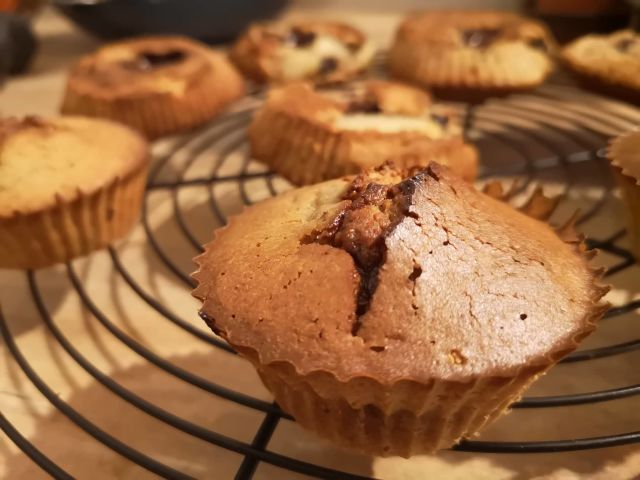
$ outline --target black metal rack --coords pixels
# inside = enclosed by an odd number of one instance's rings
[[[603,153],[608,138],[640,123],[640,110],[579,91],[570,86],[550,84],[531,94],[493,100],[476,107],[458,106],[466,121],[467,135],[477,140],[481,153],[486,154],[489,144],[507,153],[508,161],[483,158],[483,178],[505,175],[521,178],[514,195],[527,189],[536,178],[550,172],[563,183],[566,196],[575,185],[576,169],[589,168],[603,193],[579,218],[578,225],[601,214],[602,208],[612,197],[613,185]],[[234,390],[233,385],[216,384],[163,358],[122,329],[101,310],[71,263],[66,266],[66,274],[85,310],[119,342],[159,369],[206,392],[264,414],[264,418],[251,443],[241,441],[189,421],[146,400],[105,374],[76,348],[53,318],[44,301],[36,272],[26,272],[30,294],[45,327],[59,345],[82,369],[116,396],[152,417],[203,441],[237,453],[244,457],[236,475],[238,479],[250,479],[260,461],[313,477],[332,479],[360,479],[364,477],[305,462],[269,450],[269,441],[279,422],[293,420],[274,404]],[[166,154],[157,158],[149,178],[148,193],[160,190],[171,192],[174,220],[195,255],[201,250],[201,242],[185,220],[178,197],[180,189],[208,186],[209,208],[220,225],[226,222],[225,214],[214,193],[216,186],[230,182],[236,185],[243,204],[252,203],[248,181],[262,181],[271,195],[278,193],[274,174],[252,163],[248,155],[244,133],[252,112],[263,98],[258,92],[248,98],[239,110],[222,117],[198,131],[177,141]],[[0,312],[0,332],[8,351],[21,370],[54,407],[80,428],[123,457],[162,477],[175,479],[192,478],[177,469],[148,456],[102,429],[65,402],[32,367],[29,352],[21,350],[6,320]],[[588,438],[540,441],[463,441],[453,449],[470,452],[514,453],[558,452],[606,447],[640,442],[640,430]],[[214,348],[235,355],[233,349],[218,337],[195,326],[195,315],[184,318],[143,288],[130,273],[115,247],[108,249],[114,271],[139,297],[168,321]],[[562,407],[607,401],[640,394],[640,383],[606,390],[569,395],[525,398],[512,407],[520,409]],[[149,248],[186,289],[194,287],[188,270],[176,263],[164,248],[149,220],[149,203],[145,201],[141,223]],[[24,437],[4,415],[0,415],[0,425],[7,436],[40,467],[55,478],[71,478],[62,465],[56,465]],[[589,238],[590,246],[604,250],[618,259],[608,270],[609,277],[632,266],[634,261],[630,253],[619,245],[625,231],[602,232],[602,238]],[[562,363],[575,363],[640,350],[640,337],[619,344],[578,351],[564,359]],[[208,176],[188,177],[187,173],[200,154],[215,148],[218,152]],[[640,308],[640,300],[612,307],[605,317],[609,321]],[[242,155],[240,170],[232,174],[222,174],[223,167],[232,155]],[[568,142],[574,147],[570,152],[560,145]],[[177,170],[172,161],[181,157]]]

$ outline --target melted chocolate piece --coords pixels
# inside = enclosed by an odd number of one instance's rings
[[[321,62],[318,72],[319,75],[326,75],[336,70],[338,66],[338,60],[333,57],[325,57]]]
[[[485,48],[492,44],[500,34],[502,30],[496,29],[469,29],[461,31],[463,40],[465,45],[474,48]]]
[[[142,52],[137,57],[136,61],[132,62],[131,66],[140,70],[149,70],[182,62],[186,57],[186,53],[179,50],[174,50],[164,53]]]
[[[637,42],[634,38],[626,38],[620,40],[615,44],[615,48],[619,51],[625,53]]]
[[[357,295],[356,320],[352,326],[352,335],[357,335],[362,323],[362,316],[367,313],[379,282],[379,272],[386,259],[386,247],[385,240],[406,217],[415,217],[409,210],[413,200],[413,195],[417,187],[424,179],[425,175],[431,175],[430,170],[425,170],[395,185],[384,185],[373,183],[352,185],[344,198],[352,202],[341,212],[320,232],[315,231],[301,241],[306,244],[311,243],[328,244],[344,250],[351,255],[360,278]]]
[[[306,47],[311,45],[315,41],[316,35],[314,32],[306,31],[293,27],[287,37],[287,41],[294,44],[297,47]]]
[[[345,45],[350,52],[355,54],[361,48],[362,44],[362,42],[347,42],[349,43],[345,43]]]
[[[447,126],[449,122],[449,117],[445,115],[443,115],[432,113],[430,116],[432,120],[439,124],[443,128]]]
[[[373,99],[362,99],[350,102],[347,108],[347,113],[381,113],[382,111],[378,103]]]
[[[541,38],[532,38],[534,39],[529,39],[527,42],[528,45],[533,48],[541,51],[545,53],[549,51],[549,49],[545,41]]]

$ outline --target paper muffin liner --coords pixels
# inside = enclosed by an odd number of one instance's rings
[[[78,190],[74,198],[64,199],[58,196],[54,204],[48,208],[34,213],[15,212],[10,218],[0,218],[0,268],[23,269],[36,269],[67,261],[105,247],[113,241],[126,235],[138,219],[146,184],[147,168],[146,162],[122,178],[118,178],[94,192],[88,193]]]
[[[259,346],[236,342],[230,333],[219,332],[239,353],[253,364],[265,386],[271,391],[280,407],[305,428],[346,448],[373,455],[408,457],[415,454],[429,453],[452,446],[462,439],[475,435],[482,427],[490,423],[507,411],[512,403],[518,400],[529,385],[577,347],[580,341],[594,330],[597,322],[610,306],[599,302],[610,288],[600,283],[605,269],[587,267],[592,277],[590,292],[592,301],[590,310],[583,319],[581,328],[574,332],[570,340],[546,354],[499,376],[475,377],[458,381],[434,378],[426,382],[408,378],[399,378],[391,383],[383,383],[372,376],[359,375],[348,378],[339,378],[329,370],[306,371],[303,366],[282,360],[266,363],[261,360]],[[559,237],[572,248],[586,263],[596,255],[596,250],[587,250],[583,235],[577,234],[574,227],[578,215],[574,215],[566,224],[556,230]],[[537,189],[521,211],[538,219],[547,219],[555,209],[559,199],[547,199]],[[499,186],[488,187],[493,197],[501,198],[507,195]],[[202,293],[197,286],[192,294],[204,301]],[[207,323],[216,331],[213,318]],[[198,272],[193,277],[198,280]]]
[[[614,175],[622,193],[622,197],[627,207],[626,212],[627,228],[632,252],[637,260],[640,261],[640,178],[629,169],[625,167],[625,161],[632,161],[631,159],[625,160],[625,156],[633,154],[637,156],[637,145],[640,145],[640,140],[633,140],[628,137],[633,136],[640,138],[639,132],[634,132],[617,138],[611,143],[608,152],[609,159],[613,167]],[[626,143],[634,152],[627,151]]]
[[[466,143],[459,137],[455,137],[431,140],[412,132],[390,134],[368,131],[359,132],[333,130],[330,126],[285,113],[265,108],[255,116],[248,133],[253,157],[264,163],[296,185],[305,185],[360,172],[364,169],[378,166],[390,159],[400,167],[425,166],[434,161],[444,165],[463,178],[472,181],[476,178],[478,158],[476,148]]]
[[[60,113],[105,118],[125,124],[144,134],[147,138],[152,139],[189,130],[205,123],[217,115],[230,103],[244,95],[245,91],[244,81],[231,65],[224,64],[221,58],[213,64],[214,75],[203,75],[195,81],[188,83],[185,92],[179,95],[157,92],[150,90],[148,95],[131,97],[115,98],[81,91],[75,87],[73,73],[69,79]]]
[[[439,97],[463,101],[475,102],[480,101],[489,96],[503,96],[515,92],[531,90],[544,82],[552,70],[552,64],[545,54],[533,51],[522,45],[504,46],[499,55],[489,58],[477,51],[444,49],[440,49],[403,40],[397,38],[389,52],[388,65],[392,76],[430,89]],[[513,69],[513,57],[528,65],[526,69]]]

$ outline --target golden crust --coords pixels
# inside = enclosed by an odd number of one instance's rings
[[[411,455],[449,447],[459,439],[472,434],[503,412],[534,379],[571,351],[591,331],[608,306],[598,302],[608,289],[598,283],[603,273],[586,265],[594,253],[585,251],[583,237],[575,234],[571,221],[555,233],[544,224],[489,198],[435,165],[419,175],[407,216],[385,237],[386,253],[374,295],[356,333],[353,329],[359,274],[351,257],[340,247],[303,241],[309,233],[319,231],[348,206],[349,177],[293,191],[250,208],[217,233],[198,259],[195,296],[203,301],[202,316],[213,329],[252,362],[280,405],[304,426],[340,444],[376,455]],[[473,265],[491,258],[498,262],[475,269]],[[377,175],[374,182],[384,182],[384,176]]]
[[[143,133],[149,138],[156,138],[193,128],[211,119],[231,102],[241,97],[245,92],[244,81],[240,75],[224,56],[195,41],[180,37],[143,37],[138,39],[110,44],[81,59],[70,72],[65,95],[61,109],[62,113],[102,117],[125,123]],[[155,66],[145,58],[168,60]]]
[[[599,81],[607,85],[631,89],[635,91],[636,100],[640,98],[640,35],[630,30],[622,30],[608,35],[587,35],[572,42],[562,49],[561,55],[564,62],[572,71],[586,79],[591,79]]]
[[[137,221],[145,188],[149,157],[148,146],[140,136],[123,126],[104,121],[77,117],[64,117],[59,119],[12,121],[0,121],[0,188],[6,197],[1,200],[6,209],[0,212],[0,268],[33,269],[67,261],[105,246],[126,234]],[[14,181],[14,175],[24,179]],[[14,124],[6,130],[7,124]]]
[[[330,83],[343,82],[354,78],[367,68],[374,54],[373,46],[360,30],[344,23],[324,21],[301,21],[291,24],[254,24],[235,42],[230,52],[230,58],[246,76],[259,83],[278,83],[301,80],[308,80],[317,83]],[[338,49],[335,53],[344,57],[335,68],[324,73],[321,68],[321,58],[307,69],[301,69],[298,74],[290,74],[283,65],[284,58],[287,52],[296,51],[295,33],[306,35],[309,41],[297,47],[299,53],[306,49],[310,55],[314,54],[312,49],[314,40],[319,37],[331,38],[344,46],[343,50]],[[330,51],[325,48],[321,53],[331,57]]]
[[[640,131],[636,130],[617,137],[610,144],[608,151],[608,158],[611,163],[624,200],[627,206],[627,227],[632,249],[636,259],[640,259]]]
[[[364,84],[349,101],[340,100],[316,93],[308,84],[292,84],[286,87],[272,90],[265,104],[255,115],[249,130],[252,155],[295,184],[303,185],[358,172],[363,169],[378,166],[390,159],[403,168],[418,165],[425,166],[432,160],[446,165],[465,179],[473,180],[477,172],[477,153],[474,147],[465,143],[462,138],[459,123],[455,117],[445,110],[432,106],[430,96],[422,91],[398,83],[375,81]],[[348,116],[351,105],[369,107],[373,105],[381,115],[366,115],[372,119],[382,119],[386,116],[424,119],[434,133],[408,130],[391,132],[379,131],[374,129],[350,130],[340,128],[340,119]],[[429,119],[430,111],[447,121],[444,127]]]
[[[548,53],[555,48],[555,43],[549,31],[540,23],[511,13],[486,11],[449,11],[443,10],[411,15],[399,27],[389,57],[389,67],[393,76],[434,89],[436,94],[473,100],[472,98],[533,88],[543,82],[552,69],[552,62]],[[465,31],[489,31],[492,40],[483,46],[472,46],[465,41]]]

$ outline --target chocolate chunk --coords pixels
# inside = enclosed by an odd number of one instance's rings
[[[378,113],[382,112],[382,111],[378,103],[373,99],[365,99],[361,100],[355,100],[350,103],[347,108],[347,113]]]
[[[325,57],[321,62],[318,72],[318,74],[322,75],[326,75],[333,72],[337,69],[338,65],[338,60],[333,57]]]
[[[620,40],[615,44],[615,48],[619,51],[625,53],[637,42],[634,38],[626,38]]]
[[[528,45],[533,48],[539,50],[543,52],[548,52],[548,47],[545,41],[541,38],[532,38],[534,39],[529,39],[527,42]]]
[[[432,120],[439,124],[443,128],[447,126],[449,122],[449,117],[445,115],[443,115],[432,113],[430,116]]]
[[[142,70],[148,70],[182,62],[186,57],[185,51],[173,50],[165,53],[143,52],[139,54],[136,60],[132,65],[136,68]]]
[[[291,30],[287,38],[287,41],[294,44],[297,47],[306,47],[311,45],[315,41],[316,35],[314,32],[309,31],[305,31],[301,29],[293,27]]]
[[[500,34],[502,30],[496,29],[469,29],[461,31],[463,40],[465,45],[474,48],[485,48],[492,44]]]
[[[362,42],[349,42],[345,43],[345,45],[350,52],[355,54],[361,47],[362,46]]]

